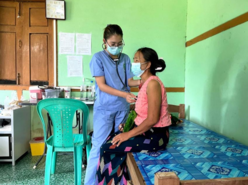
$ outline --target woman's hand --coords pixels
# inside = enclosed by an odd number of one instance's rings
[[[112,141],[112,145],[118,144],[117,145],[117,147],[120,146],[121,143],[129,139],[130,137],[128,132],[123,133],[119,134],[118,135],[114,137]]]
[[[129,103],[133,103],[136,102],[137,97],[133,94],[131,93],[126,93],[125,97],[127,102]]]
[[[118,128],[119,130],[119,131],[123,132],[125,125],[124,123],[121,123]]]

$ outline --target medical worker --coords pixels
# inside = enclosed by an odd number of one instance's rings
[[[94,54],[90,63],[90,68],[92,76],[95,77],[96,83],[96,100],[94,104],[93,121],[93,126],[92,147],[88,161],[84,185],[94,185],[96,178],[96,173],[98,161],[99,160],[100,148],[112,131],[116,132],[118,131],[118,127],[121,123],[125,123],[128,115],[130,103],[136,102],[136,96],[129,92],[129,86],[138,86],[141,84],[141,80],[133,80],[133,75],[131,72],[131,65],[130,58],[122,52],[124,46],[123,33],[121,27],[113,24],[107,26],[104,31],[103,38],[103,45],[102,43],[103,50]]]

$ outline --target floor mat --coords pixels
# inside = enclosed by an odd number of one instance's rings
[[[158,172],[175,172],[180,180],[207,179],[215,179],[237,177],[243,177],[248,176],[248,147],[232,140],[226,137],[220,135],[192,122],[185,120],[183,124],[175,127],[170,127],[170,141],[166,150],[146,154],[142,153],[134,153],[134,157],[147,185],[151,185],[154,184],[154,174]]]

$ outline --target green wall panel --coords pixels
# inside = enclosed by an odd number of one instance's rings
[[[247,95],[248,87],[248,57],[247,53],[248,41],[248,37],[246,33],[248,29],[248,22],[230,29],[187,48],[186,52],[185,93],[185,101],[188,114],[188,118],[214,131],[222,134],[244,144],[248,145],[248,136],[246,132],[248,129],[247,107],[248,101]],[[227,6],[221,11],[219,7],[223,5],[223,1],[207,1],[208,3],[201,1],[205,6],[198,6],[199,1],[188,1],[192,3],[187,12],[203,12],[199,17],[188,14],[188,35],[195,35],[197,29],[204,28],[209,29],[213,26],[211,21],[216,16],[223,14],[226,19],[232,19],[231,15],[236,16],[240,15],[244,13],[244,7],[247,1],[239,1],[239,6],[236,5],[237,1],[225,0]],[[203,17],[206,12],[211,12],[212,15]],[[200,22],[197,26],[192,22]]]
[[[131,59],[132,59],[136,50],[141,47],[150,47],[156,50],[159,56],[164,58],[167,64],[167,68],[164,72],[159,74],[166,87],[184,87],[184,68],[185,52],[186,12],[187,5],[185,0],[181,0],[159,1],[161,0],[147,1],[136,0],[120,1],[110,0],[100,1],[94,0],[90,1],[82,0],[66,0],[66,11],[67,17],[65,21],[58,21],[58,32],[77,33],[92,33],[92,54],[102,50],[103,30],[108,24],[118,24],[122,27],[124,34],[124,40],[126,44],[124,48],[123,52],[129,55]],[[82,79],[79,77],[67,77],[67,62],[66,55],[58,55],[58,81],[60,86],[77,86],[81,85]],[[83,56],[83,70],[85,78],[91,78],[89,67],[89,63],[92,56]]]
[[[192,0],[188,0],[187,21],[187,41],[192,39],[199,35],[228,21],[247,12],[248,2],[247,0]]]

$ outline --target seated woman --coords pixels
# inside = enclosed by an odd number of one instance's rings
[[[136,53],[134,57],[134,62],[132,65],[132,71],[135,76],[141,77],[142,85],[140,89],[136,103],[135,110],[137,114],[135,121],[135,127],[130,131],[122,133],[116,133],[108,138],[106,143],[102,145],[100,152],[100,157],[97,172],[97,176],[98,184],[118,184],[123,185],[127,183],[126,180],[128,177],[125,160],[128,152],[143,152],[141,153],[153,152],[165,149],[169,139],[169,133],[168,128],[171,124],[170,114],[168,112],[167,95],[163,84],[160,79],[156,76],[156,72],[162,72],[166,66],[164,60],[158,58],[157,52],[150,48],[141,48]]]

